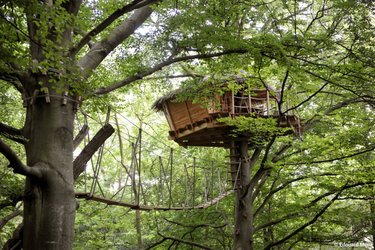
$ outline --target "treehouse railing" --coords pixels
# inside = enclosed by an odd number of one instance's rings
[[[278,114],[277,106],[277,101],[275,97],[270,96],[269,92],[264,90],[265,97],[259,97],[259,94],[255,96],[251,96],[251,94],[244,94],[241,92],[235,94],[232,92],[226,92],[223,96],[217,97],[213,100],[211,108],[209,108],[209,114],[226,113],[232,116],[244,115],[248,115],[252,113],[256,115],[263,116],[274,116]],[[257,92],[261,93],[260,91]]]

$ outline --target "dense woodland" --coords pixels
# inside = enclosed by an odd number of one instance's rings
[[[374,57],[375,5],[371,0],[190,0],[83,0],[0,0],[0,246],[4,249],[311,249],[375,249],[375,137],[374,133],[375,85]],[[168,139],[169,128],[164,115],[152,108],[155,101],[178,88],[188,89],[179,98],[199,102],[229,89],[234,90],[241,88],[235,78],[246,79],[247,89],[271,88],[281,93],[277,103],[280,115],[291,113],[301,118],[302,128],[298,133],[285,133],[272,120],[238,117],[227,122],[239,131],[251,133],[251,146],[247,153],[250,179],[242,188],[243,196],[250,197],[245,230],[238,230],[234,214],[238,192],[233,192],[228,173],[228,148],[182,147]],[[238,239],[238,235],[246,236],[245,242]]]

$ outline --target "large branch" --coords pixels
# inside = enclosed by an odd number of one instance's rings
[[[114,129],[110,124],[106,124],[106,125],[102,127],[84,148],[80,154],[76,157],[73,163],[74,175],[74,179],[77,179],[81,173],[85,170],[87,162],[90,160],[93,155],[108,138],[114,133]]]
[[[80,130],[76,136],[73,141],[73,146],[74,150],[76,149],[83,140],[88,133],[89,132],[89,128],[88,125],[85,124]]]
[[[6,124],[0,122],[0,135],[1,135],[16,142],[23,143],[24,143],[28,140],[23,136],[22,130],[15,128]]]
[[[0,80],[2,80],[9,83],[11,85],[18,91],[21,93],[22,93],[23,89],[22,85],[17,77],[14,75],[2,72],[0,72]]]
[[[275,246],[283,243],[291,238],[303,230],[307,227],[315,223],[325,212],[334,202],[334,201],[338,199],[342,192],[345,188],[345,184],[337,193],[311,220],[307,222],[291,233],[283,238],[277,241],[272,243],[265,247],[265,250],[271,249],[271,248]]]
[[[364,102],[368,103],[367,102],[369,101],[365,99],[367,98],[363,96],[361,97],[357,97],[345,100],[338,103],[327,109],[324,113],[324,115],[328,115],[331,114],[337,110],[349,106],[350,104],[354,104]],[[305,132],[313,128],[314,125],[321,120],[322,116],[323,115],[316,115],[304,123],[304,130]]]
[[[360,98],[365,102],[370,104],[374,104],[372,103],[375,102],[373,96],[370,96],[362,95],[351,89],[350,88],[326,78],[314,72],[313,72],[306,69],[303,71],[315,77],[328,83],[339,87],[353,94],[359,98]]]
[[[92,70],[96,68],[106,57],[112,51],[120,44],[134,33],[138,27],[144,23],[152,13],[152,9],[148,6],[145,6],[135,11],[128,19],[127,19],[120,25],[112,31],[108,37],[93,45],[89,52],[79,61],[78,65],[84,70]]]
[[[109,16],[104,20],[97,26],[86,34],[79,42],[75,47],[71,49],[71,52],[72,56],[76,55],[82,48],[82,47],[90,42],[92,38],[96,36],[110,25],[116,20],[123,15],[129,12],[134,10],[159,1],[159,0],[135,0],[129,4],[126,5],[119,9],[118,9]]]
[[[24,165],[15,152],[4,142],[0,139],[0,153],[2,153],[8,160],[10,162],[9,167],[12,168],[14,172],[22,175],[31,177],[42,178],[42,172],[41,172],[39,167],[37,166],[32,167]]]
[[[280,218],[273,221],[268,222],[264,224],[258,226],[253,230],[258,231],[267,227],[273,226],[282,222],[286,220],[290,219],[304,215],[303,211],[314,206],[315,205],[320,201],[327,197],[332,195],[338,192],[342,193],[345,189],[346,190],[360,186],[370,185],[374,185],[375,183],[375,182],[371,181],[367,182],[360,182],[348,185],[344,185],[343,187],[332,190],[320,195],[316,198],[308,203],[308,204],[303,206],[303,208],[299,211],[293,212],[289,214],[287,214]]]
[[[213,250],[212,248],[199,244],[194,242],[181,239],[169,236],[165,236],[159,233],[158,233],[160,236],[167,240],[177,241],[178,242],[188,245],[200,248],[200,249]]]
[[[256,217],[263,209],[269,200],[278,192],[289,186],[291,184],[295,182],[296,182],[310,178],[322,177],[329,176],[335,176],[338,174],[330,173],[323,173],[321,174],[308,176],[304,176],[298,177],[294,179],[289,180],[283,183],[276,188],[271,190],[263,200],[261,204],[256,210],[254,213],[254,217]]]
[[[331,162],[335,161],[340,160],[351,158],[362,154],[368,153],[375,150],[375,147],[370,147],[372,148],[365,149],[365,150],[350,154],[339,157],[332,158],[323,160],[319,160],[307,162],[286,163],[280,165],[283,166],[288,165],[290,166],[297,165],[299,165],[318,164]]]
[[[240,49],[238,50],[231,50],[220,52],[208,54],[201,54],[185,56],[178,57],[174,58],[170,58],[156,65],[155,66],[137,74],[124,79],[124,80],[115,83],[107,87],[101,88],[95,90],[95,94],[102,95],[102,94],[106,94],[112,91],[127,85],[131,83],[141,79],[158,71],[165,67],[178,62],[191,60],[196,59],[204,59],[217,57],[229,54],[242,54],[248,52],[245,50]]]
[[[18,209],[14,211],[0,220],[0,230],[5,226],[7,222],[8,222],[14,218],[18,216],[22,215],[22,210],[18,210]]]
[[[71,0],[63,2],[62,6],[70,13],[74,15],[77,15],[79,10],[82,3],[82,0]]]
[[[282,113],[286,114],[290,111],[294,110],[298,108],[309,101],[323,90],[329,83],[327,82],[324,84],[315,92],[306,99],[297,105],[288,109]]]

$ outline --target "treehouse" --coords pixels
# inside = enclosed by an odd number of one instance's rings
[[[233,128],[222,122],[218,121],[218,118],[226,117],[247,116],[279,119],[279,127],[290,127],[292,132],[297,134],[301,132],[301,127],[299,118],[292,114],[284,114],[280,117],[278,107],[279,93],[269,89],[256,89],[249,91],[228,91],[221,95],[217,95],[207,100],[205,104],[198,103],[188,100],[180,101],[176,98],[181,90],[174,91],[159,99],[154,104],[154,108],[159,111],[163,111],[170,127],[169,138],[173,140],[182,146],[197,146],[220,147],[228,148],[234,137],[232,132]]]

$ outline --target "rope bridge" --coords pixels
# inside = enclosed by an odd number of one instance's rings
[[[229,179],[226,161],[217,162],[207,159],[197,157],[186,150],[176,150],[165,144],[168,150],[162,149],[154,143],[145,143],[145,137],[160,143],[160,139],[154,137],[137,126],[137,136],[132,136],[130,132],[124,133],[125,126],[120,124],[117,115],[115,119],[116,127],[116,136],[112,136],[111,145],[103,144],[92,158],[85,171],[78,180],[76,198],[95,201],[110,205],[126,207],[131,209],[147,211],[187,210],[198,209],[204,209],[216,204],[233,192],[232,185],[228,185]],[[91,139],[88,132],[85,144]],[[109,123],[109,114],[105,122]],[[104,166],[104,163],[111,166]]]

